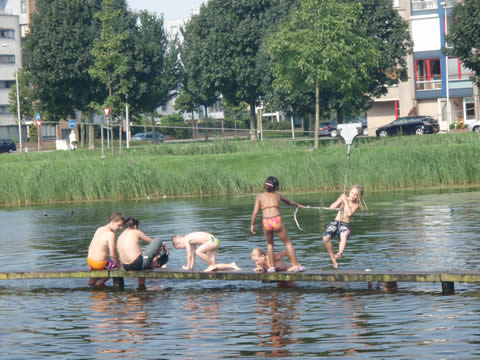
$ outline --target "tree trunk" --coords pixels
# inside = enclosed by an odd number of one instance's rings
[[[208,115],[208,107],[204,105],[205,117],[205,123],[206,129],[205,138],[205,142],[208,142],[209,131],[208,126],[209,128]]]
[[[256,121],[255,102],[256,101],[253,101],[249,104],[250,108],[250,139],[251,141],[255,141],[257,140]]]
[[[315,132],[314,145],[314,149],[318,149],[319,145],[319,134],[318,132],[320,120],[320,101],[319,96],[320,98],[319,89],[319,81],[317,78],[316,83],[315,100],[316,104],[315,123]]]

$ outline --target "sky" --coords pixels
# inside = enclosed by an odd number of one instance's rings
[[[190,17],[193,8],[196,8],[200,6],[204,0],[127,0],[129,8],[137,10],[145,9],[151,12],[155,12],[158,14],[163,14],[166,21],[177,20],[181,20]]]

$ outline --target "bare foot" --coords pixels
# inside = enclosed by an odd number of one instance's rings
[[[230,264],[234,271],[238,271],[242,269],[241,268],[237,266],[238,265],[234,262],[233,262]]]
[[[216,270],[216,266],[215,265],[211,265],[207,267],[204,271],[205,272],[211,272],[215,270]]]
[[[335,254],[335,258],[337,259],[341,259],[342,257],[342,253],[339,252]]]
[[[190,270],[187,266],[182,266],[182,269],[187,271],[191,271]]]
[[[336,261],[332,260],[333,267],[336,269],[338,268],[338,265]]]

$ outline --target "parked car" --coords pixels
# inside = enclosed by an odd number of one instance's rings
[[[411,134],[420,135],[438,133],[439,129],[439,123],[431,117],[427,116],[408,116],[406,117],[398,118],[398,119],[384,126],[377,128],[376,132],[376,136],[380,136],[382,137],[396,135],[407,135]]]
[[[10,139],[0,139],[0,153],[7,152],[12,153],[10,152],[16,151],[16,146],[14,142]]]
[[[336,122],[328,121],[330,122],[320,122],[318,130],[319,136],[329,136],[336,137],[337,135],[337,126]]]
[[[146,132],[144,133],[138,133],[134,135],[131,137],[131,141],[152,141],[152,132]],[[164,135],[160,132],[156,131],[155,134],[156,142],[160,142],[163,143],[164,141]]]
[[[476,120],[468,124],[468,131],[479,133],[480,133],[480,120]]]

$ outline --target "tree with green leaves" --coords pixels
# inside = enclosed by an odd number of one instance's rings
[[[91,53],[94,58],[94,62],[90,67],[88,71],[93,78],[97,79],[105,86],[106,92],[106,97],[103,103],[95,103],[95,107],[100,111],[108,106],[111,110],[112,117],[120,112],[123,97],[127,94],[129,86],[129,80],[126,76],[129,70],[127,59],[125,52],[125,43],[129,35],[126,29],[122,27],[122,19],[128,18],[126,4],[124,0],[120,0],[123,6],[119,7],[114,6],[114,0],[102,0],[102,10],[96,13],[95,17],[101,24],[100,36],[93,41],[93,46]]]
[[[19,96],[20,102],[20,110],[22,118],[27,114],[32,117],[34,112],[34,98],[33,89],[27,85],[25,73],[25,69],[21,69],[18,73]],[[9,98],[9,106],[8,111],[15,114],[16,119],[18,119],[17,92],[16,83],[11,88],[8,96]]]
[[[199,14],[192,17],[190,21],[186,24],[182,32],[184,38],[180,50],[180,56],[182,68],[181,85],[181,94],[189,100],[190,104],[194,107],[203,106],[204,110],[206,127],[206,141],[208,141],[208,107],[216,103],[219,98],[219,92],[218,79],[220,72],[216,64],[212,50],[215,42],[211,31],[212,29],[211,16],[209,8],[202,6]]]
[[[269,71],[269,64],[262,50],[263,40],[275,29],[275,25],[282,19],[281,13],[288,13],[284,10],[296,2],[288,0],[210,0],[207,4],[209,21],[209,47],[211,62],[217,71],[216,84],[222,95],[229,103],[234,104],[244,102],[249,105],[251,139],[256,140],[256,119],[255,108],[259,101],[260,97],[264,96],[265,92],[264,80]]]
[[[318,148],[318,128],[320,120],[320,92],[327,111],[331,109],[333,103],[340,93],[346,101],[362,96],[368,88],[370,73],[378,66],[380,53],[368,39],[365,27],[360,22],[361,4],[347,4],[332,0],[300,0],[300,8],[292,14],[291,19],[280,26],[279,31],[269,38],[267,48],[273,64],[274,86],[281,88],[290,93],[296,89],[303,91],[308,87],[315,88],[316,115],[315,120],[315,148]]]
[[[159,16],[145,11],[140,11],[137,15],[136,25],[133,36],[133,49],[131,61],[133,70],[134,82],[130,90],[128,99],[134,104],[134,110],[150,115],[151,126],[155,126],[155,117],[157,108],[166,104],[174,94],[173,90],[177,87],[178,79],[178,59],[176,41],[169,42],[164,26],[163,16]],[[155,133],[155,128],[153,127],[151,132]],[[152,139],[156,139],[153,133]]]
[[[30,31],[23,42],[23,62],[26,73],[27,86],[32,88],[34,98],[38,101],[38,111],[44,115],[48,114],[50,120],[54,121],[74,115],[75,110],[85,111],[92,100],[98,95],[98,82],[92,79],[88,73],[88,68],[93,62],[93,58],[90,52],[93,41],[97,36],[99,29],[99,23],[95,19],[94,15],[101,7],[101,0],[36,0],[36,12],[32,14]]]
[[[476,75],[476,80],[477,86],[480,86],[480,2],[477,0],[465,0],[457,3],[453,10],[452,17],[456,20],[452,22],[449,31],[449,35],[447,38],[449,45],[452,45],[451,54],[460,58],[464,66],[474,71]]]

